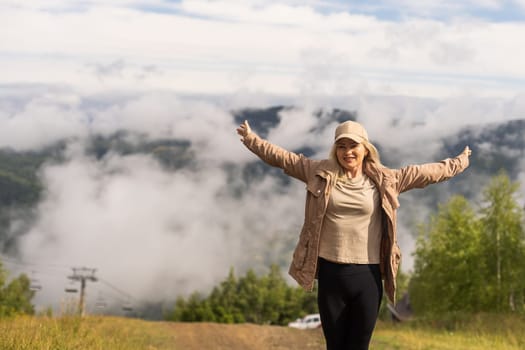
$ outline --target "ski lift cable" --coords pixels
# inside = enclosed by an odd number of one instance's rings
[[[136,298],[135,298],[131,295],[130,294],[123,291],[110,283],[104,279],[99,277],[99,281],[111,288],[115,291],[129,299],[132,299],[136,301]]]
[[[108,286],[104,285],[105,286],[99,286],[95,291],[99,292],[104,291],[107,296],[120,302],[126,302],[130,299],[128,297],[124,296],[120,293],[112,289],[108,289]],[[100,289],[103,288],[105,289]]]
[[[115,298],[119,300],[122,304],[121,307],[123,311],[128,312],[133,312],[135,309],[133,305],[137,303],[137,299],[134,298],[134,297],[118,288],[107,281],[103,279],[99,278],[99,281],[104,285],[110,288],[112,293]]]

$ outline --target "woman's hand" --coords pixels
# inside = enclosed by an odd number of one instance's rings
[[[466,154],[467,156],[471,156],[472,152],[470,148],[468,147],[470,146],[466,146],[462,153],[462,154]]]
[[[245,136],[246,137],[252,132],[248,122],[246,119],[236,130],[238,134],[242,137],[240,141],[244,141]]]

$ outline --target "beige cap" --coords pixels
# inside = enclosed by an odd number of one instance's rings
[[[342,123],[336,128],[335,133],[335,138],[334,142],[335,142],[342,138],[348,138],[353,140],[356,142],[361,143],[366,140],[368,142],[368,135],[364,127],[360,124],[356,122],[352,121],[347,121]]]

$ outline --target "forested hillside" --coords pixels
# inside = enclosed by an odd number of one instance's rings
[[[15,249],[17,236],[23,233],[24,227],[32,221],[34,213],[32,209],[38,202],[44,189],[40,180],[40,168],[45,164],[61,163],[65,161],[67,157],[65,153],[66,145],[66,140],[40,150],[34,151],[15,151],[11,149],[0,149],[0,246],[4,252]],[[119,132],[109,136],[96,135],[87,140],[86,155],[100,160],[110,153],[116,153],[121,155],[132,154],[151,154],[168,169],[173,170],[191,166],[193,157],[190,148],[190,142],[186,140],[156,140],[152,141],[142,138],[138,135],[131,135],[126,132]],[[25,224],[20,227],[12,228],[10,225],[13,220],[19,220]]]

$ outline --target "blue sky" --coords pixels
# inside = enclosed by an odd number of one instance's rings
[[[490,21],[519,21],[524,19],[524,9],[523,2],[517,1],[452,1],[448,0],[440,1],[344,1],[329,0],[316,2],[318,7],[323,11],[332,11],[343,10],[351,12],[370,15],[381,19],[397,21],[401,21],[409,17],[423,17],[446,21],[456,17],[466,17],[481,18]]]
[[[511,0],[501,1],[497,0],[475,1],[453,1],[449,0],[437,1],[380,1],[365,1],[323,0],[299,1],[290,0],[279,2],[293,6],[310,6],[321,13],[326,14],[345,12],[372,16],[382,20],[399,21],[411,17],[419,17],[435,19],[446,21],[456,17],[469,17],[482,19],[495,22],[520,21],[525,18],[524,2]],[[161,12],[171,12],[178,11],[177,6],[181,4],[182,0],[166,0],[152,5],[139,2],[131,3],[130,6],[148,11]],[[271,3],[270,1],[262,2],[252,2],[260,5]]]

